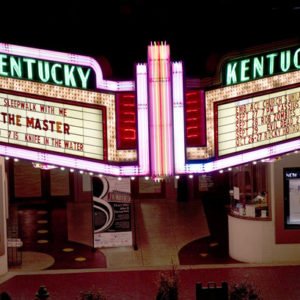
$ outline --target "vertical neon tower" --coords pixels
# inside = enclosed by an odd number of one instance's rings
[[[148,46],[148,63],[149,89],[150,133],[151,176],[155,177],[161,177],[173,175],[174,171],[173,162],[173,136],[172,103],[171,80],[170,50],[169,45],[161,43],[155,43]]]

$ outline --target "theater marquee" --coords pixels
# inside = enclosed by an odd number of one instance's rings
[[[99,160],[103,160],[103,121],[102,110],[60,103],[53,101],[46,101],[32,98],[0,93],[0,142],[5,143],[51,151]]]

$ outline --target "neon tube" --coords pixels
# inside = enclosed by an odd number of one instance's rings
[[[139,169],[139,174],[144,175],[149,174],[150,170],[149,151],[149,140],[148,123],[149,125],[148,116],[148,108],[147,85],[147,69],[145,64],[140,64],[136,66],[137,82],[137,96],[138,106],[137,104],[138,112],[138,135]]]
[[[171,82],[170,73],[170,55],[169,46],[165,44],[154,44],[148,47],[149,89],[150,119],[150,132],[151,142],[150,146],[151,154],[151,173],[153,177],[167,176],[173,174],[173,133],[172,110]]]
[[[176,167],[175,172],[178,174],[201,173],[206,173],[215,171],[234,166],[251,162],[255,160],[260,160],[275,156],[294,151],[300,148],[300,140],[296,140],[289,142],[280,144],[253,151],[231,156],[227,158],[223,158],[212,162],[208,162],[187,164],[183,163],[182,153],[179,152],[179,159],[181,161],[174,166]],[[177,160],[177,156],[175,159]]]
[[[184,127],[184,107],[183,100],[184,102],[183,79],[183,67],[181,62],[179,63],[173,63],[172,68],[173,86],[172,84],[173,92],[173,116],[174,124],[176,124],[173,129],[174,131],[174,155],[175,173],[182,173],[185,168],[185,150]]]

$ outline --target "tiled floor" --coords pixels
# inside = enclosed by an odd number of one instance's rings
[[[110,268],[108,269],[121,268],[166,266],[186,264],[237,263],[228,257],[228,248],[222,246],[222,241],[213,238],[217,235],[212,235],[207,219],[208,212],[204,213],[204,208],[200,199],[187,202],[179,202],[171,200],[145,199],[137,200],[135,213],[136,223],[136,233],[137,245],[136,250],[132,247],[104,248],[96,250],[81,244],[69,242],[67,238],[66,217],[64,208],[23,207],[17,211],[20,235],[24,243],[23,250],[24,258],[42,253],[47,254],[51,259],[41,262],[41,269]],[[24,264],[13,268],[22,270],[25,263],[26,269],[30,268],[28,259]],[[35,260],[33,270],[39,268]],[[220,216],[217,220],[220,224]],[[227,234],[226,230],[222,233]]]
[[[204,258],[200,264],[195,265],[196,258],[202,257],[202,250],[191,246],[199,245],[194,241],[207,239],[210,243],[215,241],[209,240],[210,231],[201,201],[179,202],[151,199],[138,201],[136,210],[137,232],[137,251],[132,247],[102,249],[96,253],[90,251],[89,247],[84,247],[73,252],[63,252],[64,248],[75,248],[76,244],[70,244],[63,238],[57,234],[52,225],[56,223],[62,234],[62,217],[63,211],[57,210],[48,215],[38,210],[34,212],[19,211],[19,216],[26,213],[30,214],[27,219],[31,219],[36,228],[26,237],[31,236],[31,242],[24,241],[23,265],[9,269],[9,273],[4,276],[0,277],[0,291],[8,291],[14,300],[27,300],[31,299],[41,284],[46,285],[53,300],[76,299],[81,291],[89,289],[94,286],[102,289],[109,299],[132,299],[147,300],[155,299],[157,288],[157,282],[160,272],[171,269],[174,265],[179,273],[179,291],[180,299],[187,300],[195,300],[195,282],[201,282],[204,286],[213,281],[220,285],[224,280],[230,285],[247,280],[256,286],[265,300],[300,299],[300,266],[259,266],[226,261],[218,261]],[[181,264],[179,254],[189,247],[191,260]],[[76,251],[76,257],[84,256],[86,261],[75,261],[74,256]],[[95,258],[99,253],[104,260],[101,265]],[[49,230],[50,234],[46,237],[43,232],[37,233],[37,230]],[[41,238],[40,234],[47,243],[35,243]],[[35,222],[39,220],[47,220],[47,222]],[[87,252],[91,253],[91,258],[87,257]],[[66,262],[70,258],[70,265]],[[217,245],[212,244],[212,249]],[[23,227],[28,226],[24,222]]]
[[[132,267],[143,266],[141,267],[154,266],[169,266],[173,264],[178,265],[179,263],[178,253],[182,247],[191,241],[209,235],[208,228],[202,205],[200,201],[195,201],[187,203],[177,202],[173,202],[165,200],[151,200],[140,200],[137,204],[137,244],[139,250],[135,251],[131,248],[110,248],[101,250],[106,256],[108,268]]]

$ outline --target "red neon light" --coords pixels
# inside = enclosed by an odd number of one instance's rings
[[[202,91],[192,91],[186,93],[185,111],[186,137],[186,143],[187,147],[198,147],[205,146],[206,142],[206,136],[205,113],[205,102]]]
[[[136,102],[135,95],[131,93],[121,93],[117,95],[116,111],[117,109],[117,145],[118,149],[137,149],[137,127]]]

